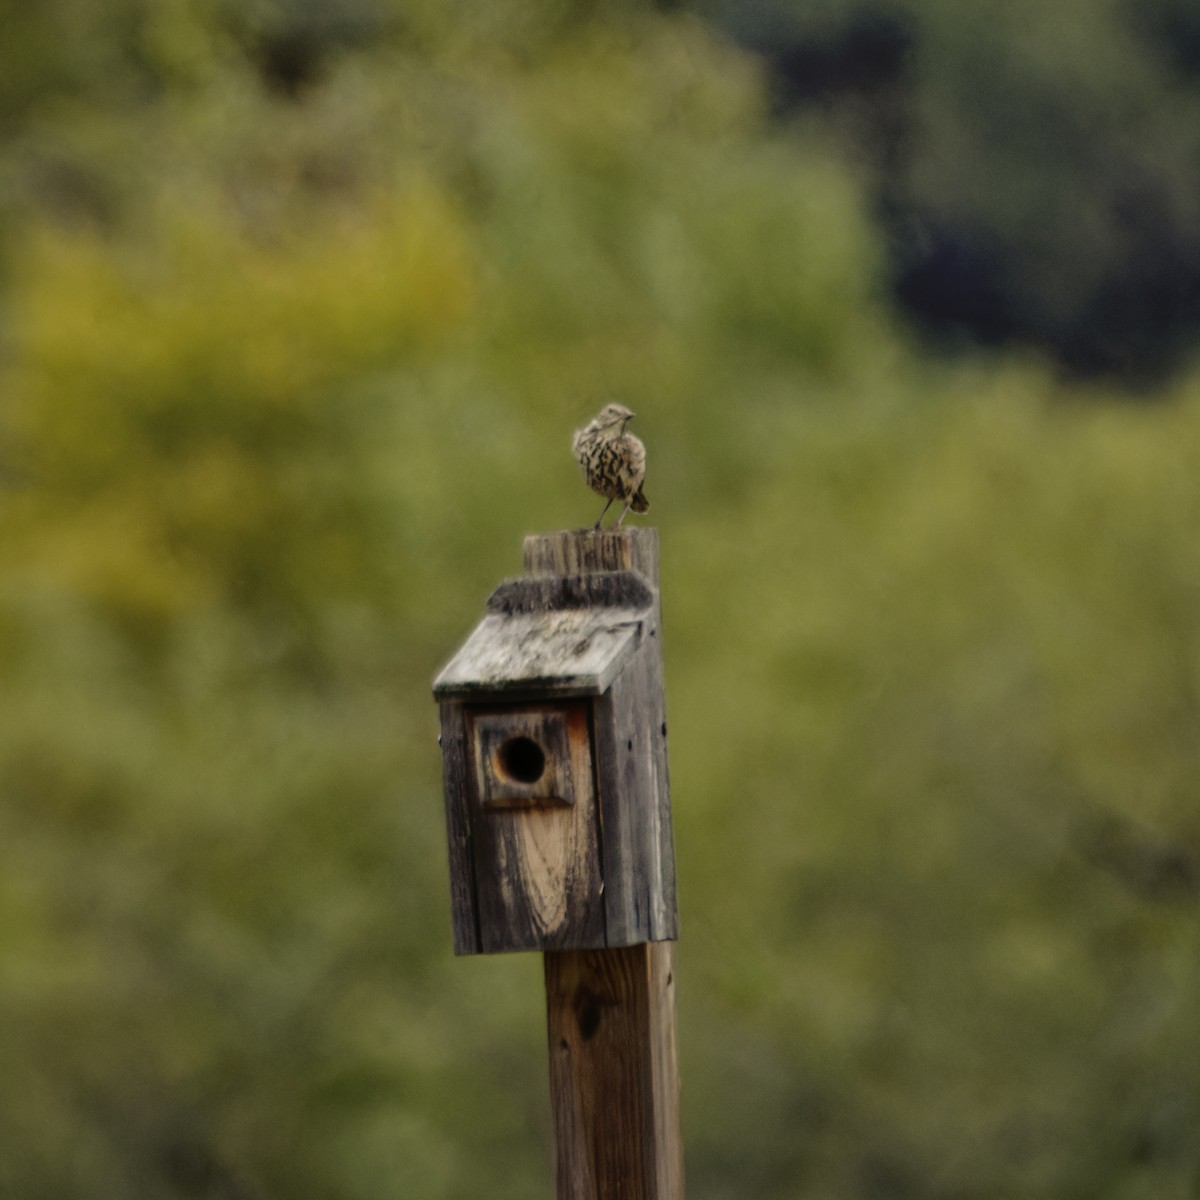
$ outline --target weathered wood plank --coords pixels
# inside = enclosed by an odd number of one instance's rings
[[[652,757],[654,768],[653,785],[657,808],[656,818],[658,867],[661,882],[657,891],[658,903],[652,910],[651,920],[652,940],[673,940],[679,937],[679,925],[673,826],[669,775],[668,730],[665,702],[665,691],[660,682],[656,692],[651,692],[654,710],[653,718],[646,727],[647,735],[658,743]],[[650,637],[656,636],[656,631],[652,629]]]
[[[660,657],[644,648],[615,682],[610,692],[596,700],[594,723],[596,742],[597,784],[606,884],[605,894],[608,944],[614,946],[677,938],[678,929],[670,800],[666,777],[665,744]]]
[[[556,706],[530,706],[493,709],[470,707],[466,709],[468,745],[474,747],[475,780],[482,807],[543,807],[556,804],[575,804],[575,792],[568,724],[570,713]]]
[[[566,530],[527,536],[524,543],[525,571],[532,576],[568,576],[610,572],[632,571],[639,575],[654,589],[659,586],[658,533],[654,527],[622,527],[618,529],[584,530]]]
[[[565,951],[545,954],[549,1052],[558,1200],[682,1200],[684,1192],[678,1104],[679,1090],[675,1045],[674,956],[670,942],[599,951]]]
[[[560,706],[566,720],[573,804],[520,809],[482,805],[477,778],[471,779],[474,862],[481,948],[484,953],[574,945],[603,945],[605,939],[603,902],[587,702]]]
[[[675,884],[666,760],[666,721],[662,694],[661,617],[656,599],[642,626],[636,653],[593,706],[597,796],[605,880],[606,949],[546,953],[545,967],[558,1200],[682,1200],[684,1190],[675,1042],[673,946],[668,940],[628,945],[677,935]],[[526,538],[524,567],[534,577],[632,571],[658,589],[658,539],[653,528],[565,532]]]
[[[584,576],[632,572],[652,587],[653,604],[641,625],[637,652],[614,677],[611,688],[598,696],[594,711],[597,787],[605,881],[606,936],[610,947],[678,937],[672,824],[666,754],[666,718],[662,675],[661,618],[657,589],[659,575],[657,530],[634,526],[617,530],[562,531],[525,538],[525,567],[536,577],[560,578],[571,572]]]
[[[518,577],[504,581],[494,590],[487,603],[489,611],[507,615],[573,608],[611,608],[641,610],[652,607],[656,595],[640,575],[631,571],[606,571],[588,575],[529,577]]]
[[[474,873],[469,798],[471,791],[468,780],[469,758],[466,747],[464,714],[460,705],[443,703],[440,714],[442,751],[450,875],[451,907],[454,949],[456,954],[472,954],[481,952],[478,919],[472,895]]]
[[[636,646],[643,619],[642,612],[626,609],[599,608],[556,610],[507,616],[495,614],[485,617],[434,681],[434,695],[439,699],[525,694],[550,695],[599,695],[608,688]]]

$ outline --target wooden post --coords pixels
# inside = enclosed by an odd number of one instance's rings
[[[544,958],[558,1200],[683,1200],[683,1184],[675,1042],[673,945],[678,932],[662,670],[657,532],[650,527],[535,534],[525,540],[525,576],[502,583],[489,598],[487,614],[433,682],[440,707],[454,943],[460,955],[540,949]]]
[[[544,955],[553,1129],[558,1200],[682,1200],[684,1193],[676,1047],[673,943],[661,941],[607,949],[549,951]],[[635,571],[657,590],[659,580],[657,532],[644,527],[611,531],[570,531],[526,538],[524,563],[529,574],[566,576],[605,571]],[[641,694],[626,706],[626,751],[666,736],[659,650],[636,686]],[[649,787],[660,815],[659,835],[668,852],[647,854],[644,868],[653,871],[669,864],[669,917],[674,937],[674,877],[664,752],[647,751],[638,765],[657,773]],[[621,758],[602,754],[596,770],[601,775]],[[651,631],[656,638],[661,625],[656,601]]]
[[[672,942],[660,942],[615,949],[547,952],[544,957],[548,1018],[551,1095],[558,1200],[681,1200],[684,1195],[682,1148],[679,1125],[679,1088],[675,1041],[675,1005]]]

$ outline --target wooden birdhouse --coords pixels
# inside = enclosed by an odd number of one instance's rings
[[[486,614],[434,681],[434,694],[440,705],[454,936],[456,953],[613,948],[674,939],[678,935],[663,693],[656,530],[623,529],[533,536],[525,541],[526,575],[501,584],[488,600]]]

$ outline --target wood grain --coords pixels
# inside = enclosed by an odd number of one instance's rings
[[[486,616],[434,682],[443,707],[443,745],[455,947],[459,953],[622,947],[676,938],[678,930],[663,691],[656,530],[633,528],[558,532],[525,539],[526,576],[496,588]],[[541,765],[535,778],[507,758],[514,743]]]
[[[524,543],[525,570],[531,576],[580,576],[601,572],[633,571],[654,588],[659,587],[658,534],[654,527],[623,527],[618,529],[584,530],[566,530],[527,536]]]
[[[434,682],[437,699],[542,698],[556,696],[599,695],[609,687],[635,649],[643,615],[631,609],[576,610],[558,612],[485,617]]]
[[[682,1149],[679,1132],[679,1087],[675,1043],[674,956],[671,942],[596,951],[564,951],[545,954],[551,1089],[558,1200],[682,1200],[684,1193]]]
[[[603,578],[612,573],[633,573],[652,589],[652,604],[646,609],[636,649],[594,706],[596,784],[605,890],[604,894],[606,945],[618,947],[678,937],[678,919],[667,754],[667,725],[664,700],[657,530],[633,526],[619,529],[557,532],[525,538],[525,568],[535,578]]]
[[[435,678],[434,693],[438,699],[475,699],[500,696],[598,695],[607,690],[637,646],[647,615],[653,610],[657,595],[640,576],[632,571],[604,571],[596,574],[512,579],[501,584],[488,600],[488,613]]]
[[[471,772],[474,871],[481,951],[487,953],[517,950],[605,944],[604,913],[587,702],[579,701],[559,707],[566,720],[572,804],[518,810],[484,805],[475,772]]]
[[[678,932],[672,825],[666,766],[667,753],[660,658],[648,650],[636,656],[607,693],[597,699],[594,712],[598,804],[606,884],[605,901],[608,945],[613,946],[677,938]]]
[[[515,809],[575,803],[575,788],[570,741],[571,707],[541,705],[492,709],[470,706],[466,709],[468,746],[474,749],[475,784],[482,808],[506,807]],[[509,748],[515,739],[522,739],[541,750],[541,760],[536,764],[531,760],[526,769],[514,764]],[[535,765],[541,769],[531,775]]]
[[[519,577],[505,581],[496,588],[488,600],[489,611],[507,614],[578,608],[626,608],[636,610],[650,608],[655,598],[653,590],[639,574],[631,571],[604,571],[589,575]]]
[[[454,949],[456,954],[475,954],[481,951],[478,917],[474,897],[474,871],[470,801],[473,790],[469,778],[469,758],[466,745],[465,720],[462,705],[444,702],[441,706],[441,733],[439,739],[442,750],[450,877],[451,907]]]
[[[604,874],[607,948],[553,951],[544,954],[551,1089],[558,1200],[683,1200],[684,1186],[675,1031],[674,950],[672,942],[651,939],[676,937],[677,925],[662,679],[657,531],[645,527],[614,530],[564,531],[525,539],[525,566],[530,575],[557,577],[633,571],[654,589],[654,601],[641,631],[637,652],[593,706],[597,798]]]

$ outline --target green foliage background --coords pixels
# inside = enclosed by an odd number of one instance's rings
[[[537,957],[451,958],[432,673],[474,621],[492,584],[518,569],[521,534],[594,519],[567,449],[570,430],[612,394],[639,411],[663,556],[668,692],[682,916],[679,1006],[689,1193],[699,1198],[1195,1197],[1200,1189],[1200,959],[1198,953],[1200,719],[1200,383],[1186,376],[1154,407],[1063,386],[1033,360],[937,365],[913,351],[878,299],[881,254],[854,174],[816,131],[772,126],[759,67],[694,18],[630,2],[299,6],[64,1],[35,8],[7,3],[0,193],[4,225],[0,579],[0,1195],[41,1200],[213,1197],[511,1198],[550,1194],[540,969]]]

